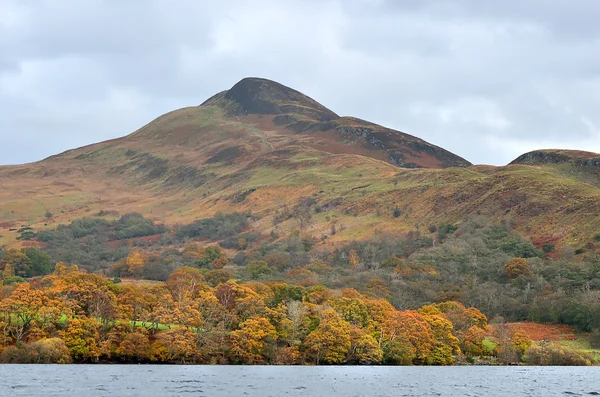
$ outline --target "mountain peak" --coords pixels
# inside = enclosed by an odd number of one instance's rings
[[[313,99],[293,89],[271,80],[261,78],[249,77],[241,80],[230,89],[215,95],[201,105],[226,105],[230,112],[237,115],[260,114],[280,114],[293,113],[305,116],[316,121],[329,121],[339,119],[338,115]]]

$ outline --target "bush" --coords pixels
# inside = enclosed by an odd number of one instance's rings
[[[544,345],[533,346],[528,349],[524,357],[524,362],[530,365],[555,366],[588,366],[592,364],[593,360],[592,356],[584,352],[575,351],[567,348],[557,343],[542,344]]]
[[[532,273],[526,260],[522,258],[514,258],[505,264],[504,269],[504,274],[511,278],[515,278],[519,276],[528,276],[532,274]]]
[[[555,246],[552,244],[547,244],[549,243],[542,245],[542,251],[545,253],[549,253],[554,251],[555,250]]]
[[[256,260],[251,262],[246,266],[246,270],[252,279],[257,279],[264,275],[270,275],[272,272],[272,270],[265,261]]]
[[[217,213],[213,218],[209,218],[196,221],[188,225],[182,226],[177,230],[177,237],[181,239],[184,238],[203,237],[213,240],[223,239],[229,237],[235,236],[249,226],[249,219],[251,215],[247,213],[234,212],[230,214]]]
[[[600,349],[600,329],[593,329],[588,338],[590,345],[593,349]]]
[[[42,364],[66,364],[71,362],[69,351],[62,339],[58,338],[45,338],[31,343],[19,346],[7,346],[0,354],[0,362],[4,363],[27,364],[39,363]]]

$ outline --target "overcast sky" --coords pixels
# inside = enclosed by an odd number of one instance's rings
[[[35,161],[71,148],[125,135],[169,110],[198,104],[246,76],[270,78],[307,94],[339,114],[355,116],[412,134],[460,155],[474,163],[505,164],[524,152],[539,148],[567,148],[600,151],[600,1],[596,0],[438,0],[274,1],[126,0],[0,0],[0,165]]]

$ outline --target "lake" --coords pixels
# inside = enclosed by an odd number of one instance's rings
[[[176,366],[154,365],[0,365],[0,396],[203,396],[397,396],[587,396],[600,395],[600,368],[596,367],[391,367],[325,366],[317,367],[261,366]]]

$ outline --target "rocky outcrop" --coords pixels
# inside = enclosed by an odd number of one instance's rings
[[[525,153],[514,160],[508,165],[519,164],[534,165],[553,164],[570,163],[578,167],[587,168],[600,168],[600,154],[590,152],[563,150],[538,150]]]

